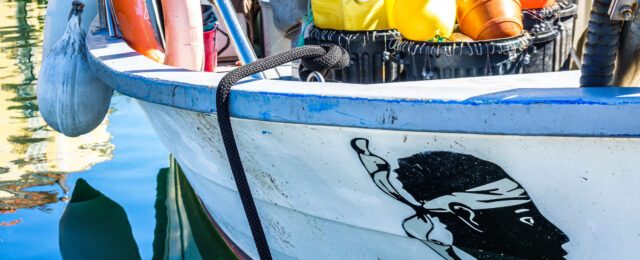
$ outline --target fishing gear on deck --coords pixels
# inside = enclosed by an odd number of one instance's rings
[[[418,41],[428,41],[437,37],[449,38],[454,31],[456,20],[456,0],[433,0],[429,1],[417,0],[406,0],[397,2],[394,12],[393,22],[404,38],[409,40]]]
[[[433,1],[380,1],[376,7],[354,1],[341,2],[311,0],[315,23],[306,35],[305,44],[333,43],[345,48],[352,58],[348,68],[332,72],[324,76],[331,80],[348,83],[382,83],[412,80],[426,80],[465,77],[558,71],[568,69],[571,55],[576,5],[562,1],[548,0],[543,1],[529,0],[481,0],[461,1],[455,0]],[[310,71],[300,67],[301,79],[305,80]],[[367,9],[371,15],[365,16],[359,15]],[[332,13],[328,11],[331,4],[337,9]],[[329,23],[327,17],[339,17]],[[353,7],[346,12],[345,6]]]
[[[309,33],[309,37],[304,42],[309,45],[335,44],[349,51],[350,63],[348,67],[340,70],[331,71],[326,77],[332,80],[349,83],[357,83],[368,84],[393,82],[399,78],[401,71],[401,64],[392,61],[391,54],[393,50],[390,45],[400,37],[400,33],[395,30],[372,31],[358,32],[346,32],[316,28],[312,28]],[[306,70],[303,65],[301,69],[301,78],[306,79],[312,71]]]
[[[393,10],[397,0],[381,0],[359,1],[327,0],[311,0],[311,3],[315,25],[319,28],[344,31],[363,31],[388,30],[394,28],[393,19]]]
[[[556,62],[555,61],[556,57],[555,53],[561,51],[556,44],[558,40],[559,29],[556,23],[558,19],[559,5],[553,5],[550,7],[545,7],[537,9],[523,9],[523,24],[525,29],[531,33],[532,37],[532,42],[531,47],[527,50],[528,61],[524,68],[524,73],[533,73],[550,72],[554,71]]]
[[[489,40],[513,37],[521,34],[523,30],[521,8],[518,0],[473,0],[469,1],[463,0],[457,0],[458,9],[457,16],[461,31],[465,34],[476,40]]]
[[[513,37],[495,40],[462,42],[425,42],[403,41],[394,48],[399,54],[399,58],[405,67],[401,80],[428,80],[497,75],[506,75],[522,73],[527,59],[526,55],[533,38],[527,33]]]

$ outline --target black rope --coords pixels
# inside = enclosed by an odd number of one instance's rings
[[[234,136],[230,118],[229,103],[230,105],[230,91],[232,86],[242,79],[251,75],[265,71],[298,59],[303,59],[304,67],[314,70],[341,69],[349,65],[349,56],[345,50],[335,45],[323,45],[321,46],[304,46],[251,63],[234,70],[230,72],[222,78],[217,88],[216,101],[216,106],[219,126],[228,159],[240,196],[259,255],[260,259],[269,260],[272,258],[264,232],[246,176],[241,160]]]
[[[217,53],[218,56],[221,56],[224,51],[225,51],[229,48],[230,44],[230,36],[228,34],[218,27],[218,31],[225,36],[226,40],[225,44]]]

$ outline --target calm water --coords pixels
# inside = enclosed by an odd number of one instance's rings
[[[67,138],[49,129],[39,116],[34,87],[36,83],[40,61],[46,1],[23,0],[19,1],[0,0],[0,249],[0,259],[53,259],[62,257],[75,258],[88,254],[93,256],[108,255],[112,258],[115,251],[127,258],[193,258],[202,254],[217,258],[228,258],[232,256],[208,222],[187,182],[155,135],[144,114],[132,99],[117,94],[113,99],[112,108],[107,120],[95,131],[79,138]]]

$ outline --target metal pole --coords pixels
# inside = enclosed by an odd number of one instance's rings
[[[99,29],[102,29],[100,30],[107,28],[106,15],[106,4],[104,0],[97,0],[98,11],[99,21]]]
[[[112,0],[104,0],[105,4],[105,8],[106,20],[108,32],[109,37],[117,37],[117,31],[114,23],[115,19],[113,16],[111,1]]]
[[[237,18],[235,10],[229,0],[214,0],[217,9],[225,25],[232,42],[235,48],[235,50],[242,64],[248,64],[257,60],[257,57],[248,39],[244,33]],[[266,77],[263,72],[251,76],[258,79],[265,79]]]

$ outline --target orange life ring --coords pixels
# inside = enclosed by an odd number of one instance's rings
[[[554,0],[521,0],[521,5],[523,10],[534,9],[538,9],[551,6],[555,4],[557,2]]]
[[[202,72],[204,63],[203,23],[200,2],[193,0],[162,0],[165,30],[166,51],[165,64],[168,65]]]
[[[157,62],[163,63],[165,58],[165,54],[159,39],[157,37],[151,22],[150,17],[145,0],[113,0],[112,2],[115,15],[119,28],[123,38],[129,45],[133,49],[137,52]]]

